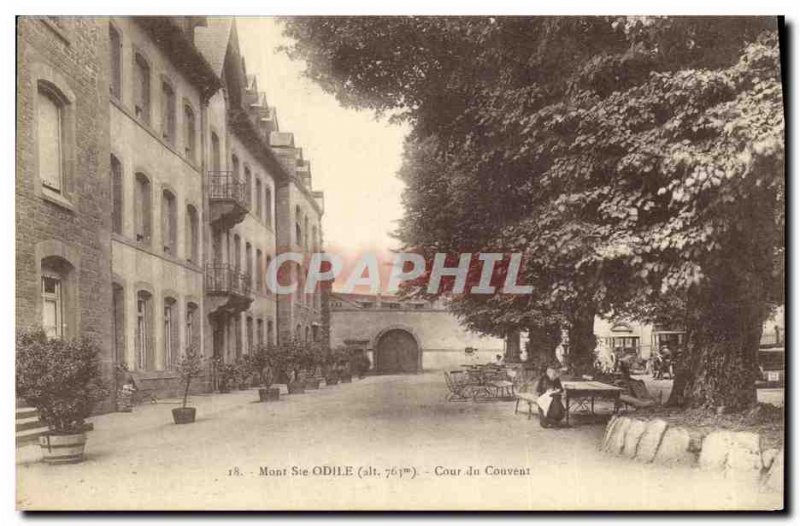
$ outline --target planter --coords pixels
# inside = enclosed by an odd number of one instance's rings
[[[326,378],[326,385],[331,386],[339,384],[339,380],[338,376],[330,376]]]
[[[259,388],[259,398],[260,402],[275,401],[279,400],[280,396],[280,388]]]
[[[290,394],[303,394],[305,391],[305,382],[295,382],[287,384],[288,392]]]
[[[321,378],[313,377],[311,378],[307,378],[305,381],[305,388],[311,390],[315,390],[319,389],[321,381]]]
[[[43,460],[49,464],[63,464],[80,462],[83,460],[86,441],[86,436],[83,432],[79,434],[65,435],[44,435],[39,437],[40,444],[43,455]]]
[[[173,418],[175,424],[186,424],[195,422],[196,412],[196,408],[190,407],[185,408],[181,407],[172,409]]]

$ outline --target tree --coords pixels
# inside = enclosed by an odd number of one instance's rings
[[[535,283],[537,293],[526,301],[497,297],[456,299],[454,309],[468,324],[492,332],[507,325],[558,318],[569,325],[571,355],[579,360],[589,359],[595,343],[591,325],[595,314],[608,314],[675,294],[686,296],[687,352],[682,356],[671,403],[740,409],[754,402],[755,359],[761,325],[772,304],[782,302],[784,203],[784,162],[782,100],[775,19],[725,17],[346,18],[289,20],[286,33],[298,40],[289,52],[308,61],[308,74],[347,105],[369,108],[413,124],[403,176],[409,186],[405,197],[406,215],[398,234],[407,247],[424,253],[474,251],[524,252],[526,282]]]

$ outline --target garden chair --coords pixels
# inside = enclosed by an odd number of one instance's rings
[[[445,371],[444,374],[448,391],[446,398],[447,402],[456,401],[467,401],[473,399],[473,389],[476,384],[470,381],[464,373],[460,371],[455,371],[449,372]]]
[[[532,384],[528,383],[525,383],[513,394],[516,399],[515,408],[515,414],[518,413],[520,402],[526,403],[528,407],[528,420],[533,416],[533,407],[536,406],[538,395],[530,390]]]
[[[643,408],[650,407],[659,403],[652,394],[648,391],[644,381],[632,379],[628,381],[628,392],[620,394],[617,410],[620,407],[627,409],[632,408]]]

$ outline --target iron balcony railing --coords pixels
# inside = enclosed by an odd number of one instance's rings
[[[222,265],[208,265],[206,269],[206,289],[209,294],[234,294],[244,296],[250,296],[252,288],[251,285],[251,276],[229,265],[226,264]]]
[[[209,199],[221,201],[234,201],[243,208],[249,209],[250,190],[234,172],[230,171],[209,171]]]

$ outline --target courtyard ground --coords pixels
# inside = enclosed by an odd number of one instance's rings
[[[514,415],[514,402],[448,403],[442,373],[427,373],[418,375],[373,377],[300,395],[284,396],[277,403],[258,403],[256,390],[193,397],[191,405],[198,407],[198,422],[178,427],[171,422],[171,403],[137,406],[133,414],[117,413],[94,417],[85,463],[50,467],[40,462],[38,449],[33,446],[17,449],[17,507],[24,509],[569,509],[773,509],[782,507],[782,497],[747,484],[695,469],[644,465],[597,452],[605,426],[585,423],[566,429],[544,429],[523,414]],[[323,466],[339,470],[339,474],[313,474]]]

